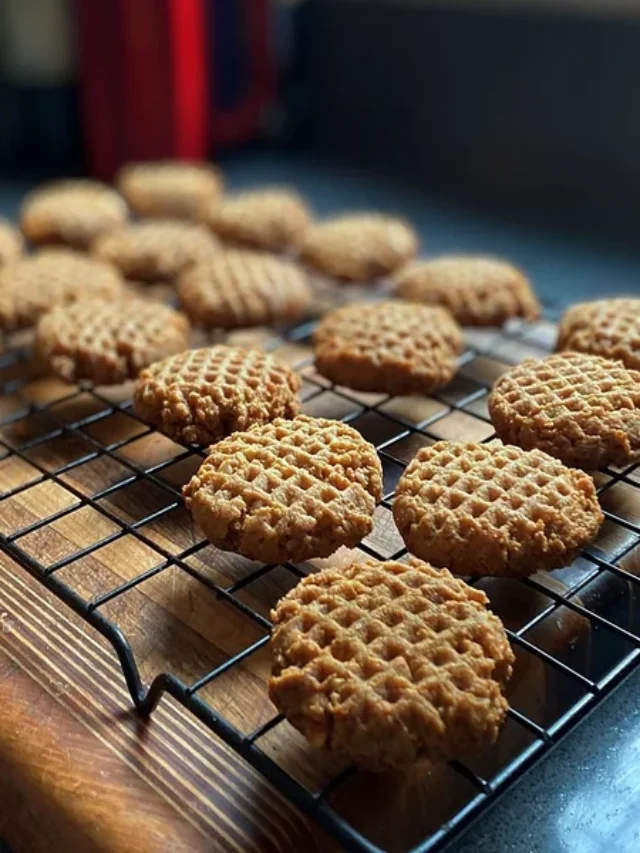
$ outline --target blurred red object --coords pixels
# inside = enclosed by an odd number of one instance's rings
[[[82,119],[89,170],[96,176],[108,180],[125,161],[170,158],[204,160],[217,146],[246,142],[259,133],[264,112],[274,96],[275,76],[270,39],[269,0],[76,0]]]

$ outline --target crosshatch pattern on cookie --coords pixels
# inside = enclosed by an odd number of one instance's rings
[[[589,476],[575,469],[570,469],[541,451],[526,451],[496,441],[486,444],[444,441],[420,450],[407,468],[398,485],[393,507],[395,520],[408,548],[417,556],[462,575],[528,575],[540,570],[556,568],[570,563],[597,533],[603,518],[597,499],[594,484]]]
[[[640,372],[627,369],[620,363],[581,353],[565,352],[539,360],[528,359],[502,376],[495,385],[489,400],[489,409],[493,425],[502,440],[527,449],[539,448],[568,464],[594,469],[606,464],[621,465],[629,464],[640,459]]]
[[[571,350],[599,355],[608,358],[621,360],[629,368],[640,369],[640,299],[619,298],[582,303],[569,308],[562,317],[558,331],[557,350]]]
[[[139,377],[134,394],[134,408],[141,417],[171,437],[188,444],[195,443],[205,445],[219,440],[234,432],[281,417],[292,418],[299,412],[299,402],[297,396],[301,381],[296,373],[273,357],[262,352],[221,345],[185,352],[157,363],[143,371]]]
[[[235,550],[249,558],[274,563],[328,556],[342,546],[355,547],[371,530],[375,504],[382,496],[381,464],[374,448],[352,428],[340,422],[301,416],[290,422],[282,419],[231,436],[210,449],[210,454],[184,490],[185,499],[199,525],[213,544],[225,550]]]
[[[501,689],[510,677],[514,657],[499,619],[488,611],[486,594],[414,558],[407,563],[367,561],[341,570],[328,570],[306,578],[276,606],[271,616],[276,626],[272,641],[274,664],[269,693],[279,708],[315,745],[343,754],[362,766],[378,769],[403,765],[424,757],[434,760],[472,752],[494,741],[508,708]]]

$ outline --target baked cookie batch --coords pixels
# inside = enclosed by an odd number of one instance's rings
[[[513,319],[536,320],[541,307],[526,274],[502,259],[454,255],[418,261],[419,236],[405,219],[373,213],[353,213],[318,222],[297,192],[276,186],[226,195],[221,172],[209,163],[130,163],[117,175],[117,190],[94,181],[59,181],[36,190],[22,204],[19,228],[0,220],[0,330],[9,333],[33,327],[35,356],[51,373],[71,383],[117,384],[134,380],[133,407],[137,416],[176,442],[209,450],[183,490],[185,504],[212,546],[268,565],[288,563],[307,576],[273,608],[271,700],[311,744],[373,771],[467,756],[495,742],[508,709],[505,693],[515,660],[505,629],[482,592],[463,580],[489,576],[520,578],[569,565],[596,536],[604,518],[589,470],[640,462],[640,299],[608,299],[570,307],[560,323],[556,354],[516,365],[497,380],[487,402],[496,437],[483,443],[443,441],[421,448],[386,499],[407,551],[386,562],[356,556],[343,567],[311,571],[300,564],[358,546],[373,530],[376,507],[384,496],[382,463],[374,446],[346,422],[300,415],[300,376],[273,354],[223,343],[225,330],[298,323],[312,316],[317,283],[328,280],[348,298],[347,283],[367,284],[375,297],[379,278],[390,278],[385,300],[356,299],[327,312],[311,332],[316,372],[333,384],[383,396],[436,394],[454,378],[463,349],[462,326],[500,326]],[[145,297],[147,284],[163,284],[176,294],[171,306]],[[218,336],[216,344],[193,349],[191,329]]]

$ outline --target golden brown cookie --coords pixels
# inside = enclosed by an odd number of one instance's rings
[[[493,575],[522,576],[569,565],[596,535],[603,520],[592,479],[582,471],[567,468],[557,460],[538,450],[527,451],[495,441],[485,444],[442,441],[420,450],[400,478],[393,505],[394,518],[407,547],[413,554],[438,566],[445,566],[457,574],[474,576]]]
[[[607,358],[622,361],[628,368],[640,369],[640,299],[620,298],[600,300],[578,304],[568,309],[563,316],[559,328],[557,346],[557,351],[570,350],[597,355]]]
[[[121,226],[126,222],[128,215],[126,203],[117,192],[105,185],[93,180],[64,180],[52,182],[36,189],[25,197],[20,211],[20,226],[25,237],[34,244],[60,243],[83,249],[89,247],[96,238]]]
[[[621,363],[581,353],[565,352],[541,360],[529,359],[502,375],[496,383],[489,399],[489,413],[498,437],[504,442],[517,445],[527,450],[537,448],[559,459],[568,465],[592,469],[605,465],[624,466],[640,460],[640,372],[627,369]]]
[[[301,253],[303,260],[313,268],[332,277],[349,281],[369,281],[392,273],[414,257],[418,248],[418,237],[412,227],[404,220],[376,214],[353,214],[334,218],[312,226],[308,229]]]
[[[116,180],[118,187],[132,209],[139,215],[145,217],[163,217],[183,219],[196,219],[202,204],[220,198],[223,188],[223,182],[220,170],[210,163],[168,160],[168,161],[133,163],[126,164],[119,172]]]
[[[522,317],[532,321],[540,315],[540,305],[527,279],[522,272],[507,262],[491,258],[453,255],[427,260],[414,261],[398,272],[395,279],[395,291],[399,297],[409,301],[437,305],[447,308],[462,325],[477,326],[501,326],[512,317]]]
[[[429,393],[447,384],[457,370],[456,356],[462,350],[462,338],[460,328],[448,312],[438,307],[422,306],[398,301],[372,303],[353,303],[337,309],[325,316],[316,329],[313,337],[316,369],[323,375],[335,383],[359,390],[383,392],[394,394]]]
[[[312,295],[306,274],[293,263],[266,253],[237,250],[229,250],[219,253],[207,262],[192,267],[180,277],[177,290],[181,307],[190,318],[193,324],[201,327],[231,329],[298,321],[310,307]]]
[[[301,245],[310,223],[309,212],[301,197],[294,191],[274,187],[228,195],[219,201],[215,200],[201,207],[201,218],[224,241],[241,244],[268,251],[278,252]]]
[[[511,675],[514,656],[500,620],[488,610],[485,593],[417,559],[404,562],[366,560],[340,570],[330,568],[307,577],[280,601],[271,614],[275,626],[271,642],[273,661],[268,693],[278,709],[312,743],[364,768],[378,771],[404,767],[424,758],[432,763],[449,758],[463,758],[495,742],[509,706],[502,691]]]
[[[42,314],[54,307],[68,304],[84,297],[101,297],[109,299],[120,297],[125,291],[125,282],[112,266],[84,254],[61,248],[50,248],[20,259],[0,269],[0,329],[10,331],[34,325]]]
[[[116,266],[125,277],[137,281],[164,281],[173,280],[191,265],[208,260],[220,250],[220,243],[203,225],[177,220],[164,220],[158,219],[133,224],[112,232],[97,240],[93,247],[95,256]]]
[[[0,267],[17,260],[23,253],[24,241],[20,232],[10,221],[3,217],[0,217]]]
[[[341,546],[353,547],[371,532],[375,505],[382,495],[381,465],[375,450],[355,429],[336,421],[299,416],[293,420],[278,419],[269,424],[256,426],[245,432],[236,433],[213,446],[208,457],[183,491],[187,506],[209,540],[219,549],[237,552],[248,558],[271,564],[329,556]]]
[[[136,384],[134,406],[137,414],[174,440],[185,443],[211,444],[237,431],[243,431],[256,424],[263,424],[278,418],[293,418],[299,411],[297,392],[301,383],[296,373],[273,357],[258,351],[220,345],[181,353],[154,364],[141,373]]]
[[[188,342],[188,322],[184,316],[165,305],[136,298],[127,298],[114,301],[87,299],[55,309],[42,317],[36,328],[35,351],[53,373],[68,381],[90,380],[95,384],[116,384],[136,377],[141,370],[161,358],[185,349]]]

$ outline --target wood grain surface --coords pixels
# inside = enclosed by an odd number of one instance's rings
[[[267,615],[274,602],[296,583],[298,575],[284,566],[264,570],[257,564],[207,545],[184,508],[178,492],[202,458],[145,427],[121,403],[130,397],[130,387],[84,391],[44,377],[27,361],[0,366],[0,384],[16,383],[1,399],[0,534],[21,532],[15,543],[23,553],[56,570],[56,576],[116,624],[128,638],[145,685],[160,673],[171,673],[189,686],[240,652],[242,660],[199,689],[197,694],[241,733],[247,735],[276,715],[265,688],[269,670]],[[0,558],[0,830],[18,853],[188,851],[245,851],[253,853],[333,851],[338,846],[298,812],[255,771],[176,702],[165,695],[148,721],[135,714],[113,649],[4,554]],[[482,580],[494,609],[520,640],[509,699],[514,711],[548,730],[589,696],[583,682],[625,652],[602,630],[594,633],[587,618],[557,602],[560,595],[601,612],[627,620],[639,619],[629,586],[585,559],[528,584],[506,579]],[[455,381],[436,398],[395,398],[333,389],[308,366],[308,341],[283,344],[275,352],[291,363],[301,364],[303,409],[309,414],[348,419],[369,440],[384,447],[385,493],[391,493],[406,463],[420,447],[440,438],[483,440],[492,434],[486,415],[487,389],[521,352],[543,354],[555,330],[542,322],[521,340],[482,330],[471,331],[468,342],[484,354],[467,361]],[[327,803],[382,849],[400,852],[430,835],[479,793],[470,780],[453,767],[444,765],[381,778],[363,773],[350,774],[327,798]],[[284,721],[257,741],[264,754],[313,793],[346,768],[312,748]],[[640,520],[640,503],[633,477],[615,482],[613,472],[599,475],[604,504],[612,513],[595,546],[607,560],[635,552],[638,534],[612,518]],[[495,747],[466,765],[483,779],[495,778],[513,761],[541,744],[515,717],[508,721]],[[403,549],[388,506],[381,505],[365,545],[386,559]],[[358,552],[341,549],[331,558],[297,567],[302,572],[351,561]],[[265,343],[272,331],[236,334],[237,343]],[[562,666],[553,666],[535,650],[554,655]],[[226,597],[214,594],[212,583],[230,592]],[[259,618],[241,611],[246,604]]]

